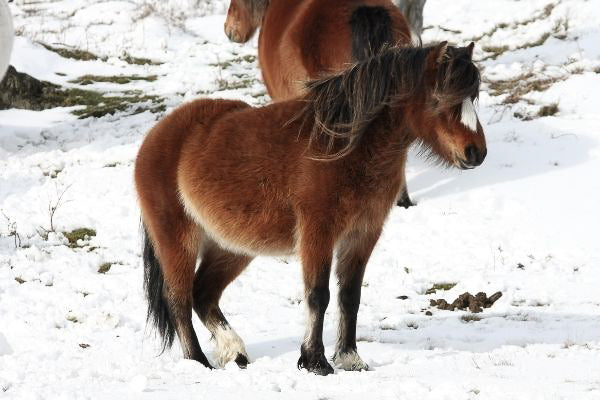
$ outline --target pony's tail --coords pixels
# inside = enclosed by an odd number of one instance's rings
[[[165,298],[166,288],[164,277],[160,262],[156,255],[153,243],[148,234],[147,228],[143,224],[143,252],[144,274],[144,289],[148,303],[147,318],[147,322],[152,324],[156,328],[160,334],[162,339],[162,351],[171,347],[175,336],[175,328],[167,299]]]
[[[384,7],[374,6],[360,6],[352,13],[350,21],[352,40],[352,58],[354,62],[365,60],[380,52],[386,45],[391,47],[394,43],[392,19],[388,11]]]

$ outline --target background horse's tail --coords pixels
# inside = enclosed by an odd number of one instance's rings
[[[167,348],[171,347],[175,336],[175,326],[172,319],[169,305],[165,297],[166,290],[164,277],[160,262],[156,255],[153,243],[148,234],[145,224],[143,227],[143,252],[144,274],[144,289],[148,303],[147,319],[159,332],[162,338],[163,351]]]
[[[384,45],[394,45],[393,26],[393,21],[388,11],[384,7],[370,6],[360,6],[353,13],[350,20],[352,40],[352,55],[353,61],[358,61],[363,60],[372,56],[381,50]]]

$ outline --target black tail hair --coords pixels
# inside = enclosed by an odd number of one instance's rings
[[[352,55],[353,61],[359,61],[364,60],[378,53],[385,45],[392,46],[393,42],[392,19],[387,10],[384,7],[360,6],[353,12],[350,20],[352,40]]]
[[[144,289],[148,303],[147,322],[151,323],[158,331],[162,338],[163,351],[171,347],[175,336],[175,326],[173,322],[169,305],[165,296],[166,287],[163,272],[159,261],[155,253],[155,250],[146,228],[143,224],[143,252],[144,274]]]

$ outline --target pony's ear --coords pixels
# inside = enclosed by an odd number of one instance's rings
[[[448,41],[443,41],[433,48],[429,53],[427,59],[427,69],[432,70],[436,69],[443,60],[447,53],[448,45]]]
[[[472,42],[466,47],[468,58],[469,56],[469,60],[472,60],[473,54],[473,52],[475,44],[476,43]]]

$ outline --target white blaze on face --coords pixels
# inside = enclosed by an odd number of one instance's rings
[[[468,98],[463,101],[462,105],[461,114],[461,123],[468,128],[474,132],[477,132],[477,128],[478,118],[472,99]]]

